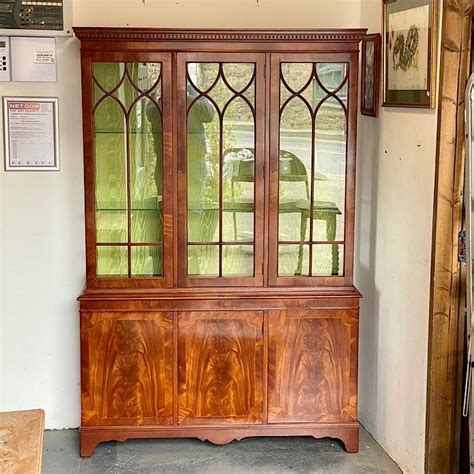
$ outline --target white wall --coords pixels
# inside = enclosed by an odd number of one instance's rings
[[[59,96],[61,172],[3,172],[3,146],[0,146],[1,170],[0,174],[1,196],[0,204],[1,254],[0,373],[0,410],[12,410],[42,407],[47,411],[46,423],[48,428],[76,427],[79,422],[79,363],[78,308],[75,300],[84,286],[85,261],[84,246],[83,177],[79,45],[75,39],[63,39],[58,42],[58,84],[0,83],[0,95]]]
[[[221,28],[233,27],[237,28],[266,27],[324,28],[328,27],[358,27],[360,23],[360,0],[203,0],[101,0],[100,4],[95,0],[74,0],[74,25],[79,26],[127,26],[172,27]]]
[[[382,108],[378,119],[360,115],[358,166],[356,283],[363,294],[361,317],[359,408],[359,419],[406,473],[423,473],[425,432],[427,355],[431,253],[431,239],[433,207],[437,110],[428,110]],[[361,23],[368,27],[370,32],[381,32],[381,2],[377,0],[363,0],[361,7]]]
[[[0,83],[0,95],[29,95],[58,96],[60,101],[61,172],[4,172],[1,164],[0,222],[1,234],[0,391],[0,411],[41,407],[46,409],[46,428],[78,427],[80,420],[79,364],[79,319],[76,298],[83,289],[85,278],[82,148],[81,130],[79,42],[74,39],[58,40],[58,84]],[[74,26],[93,26],[220,27],[359,27],[360,0],[260,0],[258,8],[253,0],[220,0],[206,1],[146,0],[145,5],[139,0],[74,0]],[[3,164],[3,146],[0,146],[0,160]]]
[[[364,294],[361,317],[360,372],[360,419],[407,472],[422,472],[424,437],[425,394],[431,227],[434,173],[435,111],[382,110],[380,119],[361,117],[359,142],[357,240],[359,249],[356,261],[357,284]],[[1,95],[51,95],[60,97],[61,172],[57,173],[1,173],[1,292],[0,410],[40,407],[46,408],[48,429],[79,426],[79,336],[76,298],[84,286],[83,193],[80,93],[79,46],[77,40],[61,40],[59,44],[59,79],[57,84],[0,84]],[[380,31],[380,0],[261,0],[258,8],[253,0],[176,1],[140,0],[74,0],[74,24],[81,26],[229,27],[352,27],[367,26],[373,31]]]

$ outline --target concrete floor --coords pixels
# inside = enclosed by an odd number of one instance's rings
[[[360,450],[358,454],[347,454],[339,443],[331,439],[317,440],[309,437],[289,438],[250,438],[224,446],[216,446],[193,439],[171,440],[130,440],[124,443],[110,442],[98,445],[95,455],[91,458],[80,459],[78,452],[78,430],[49,431],[45,433],[43,464],[43,474],[99,473],[216,473],[220,474],[281,473],[293,472],[298,473],[401,473],[400,469],[366,431],[361,429]]]

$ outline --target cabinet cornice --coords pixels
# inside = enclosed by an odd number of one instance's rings
[[[74,32],[81,41],[180,41],[187,42],[191,41],[234,42],[324,42],[328,41],[337,42],[360,42],[366,34],[367,29],[255,29],[165,29],[143,28],[107,28],[85,27],[75,27]]]

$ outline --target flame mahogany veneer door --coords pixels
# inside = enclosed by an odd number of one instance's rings
[[[270,311],[269,336],[268,423],[297,422],[316,422],[320,423],[353,422],[357,421],[357,356],[358,312],[353,310],[329,310],[295,311]]]
[[[263,409],[263,311],[239,311],[225,312],[181,312],[178,317],[178,405],[179,421],[180,425],[229,423],[252,424],[262,423]]]
[[[82,426],[91,426],[169,425],[173,423],[172,382],[172,346],[173,320],[172,313],[144,313],[83,313],[81,317],[82,363]]]

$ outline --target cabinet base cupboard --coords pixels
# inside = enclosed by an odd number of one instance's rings
[[[220,445],[251,436],[300,436],[339,438],[350,453],[358,451],[357,390],[359,293],[353,285],[355,166],[359,44],[366,30],[180,30],[75,28],[82,47],[83,118],[85,171],[87,284],[80,300],[82,415],[80,434],[81,456],[91,456],[100,442],[133,438],[167,438],[194,437]]]

